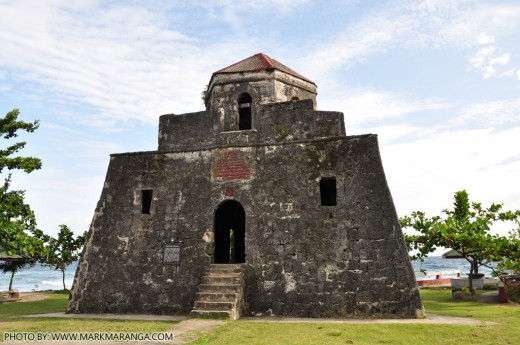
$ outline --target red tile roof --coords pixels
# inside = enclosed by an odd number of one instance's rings
[[[269,70],[276,69],[280,71],[284,72],[311,83],[313,84],[315,83],[276,60],[262,53],[259,53],[240,61],[235,63],[216,72],[213,74],[230,73],[247,72],[252,71]]]

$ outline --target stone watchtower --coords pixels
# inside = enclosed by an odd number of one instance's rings
[[[257,54],[214,73],[205,95],[206,111],[179,115],[169,114],[160,117],[158,151],[112,154],[106,178],[76,275],[68,312],[153,313],[164,314],[228,310],[233,315],[269,314],[308,317],[417,317],[423,311],[420,297],[380,158],[376,134],[346,136],[342,113],[316,110],[316,84],[279,62],[263,54]]]

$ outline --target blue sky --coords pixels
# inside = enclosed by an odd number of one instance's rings
[[[214,71],[259,52],[267,53],[318,84],[318,110],[344,111],[347,134],[377,133],[388,182],[400,217],[415,210],[424,210],[432,215],[451,205],[454,191],[466,189],[472,199],[488,204],[494,201],[505,203],[506,208],[520,209],[520,1],[427,0],[407,1],[319,1],[304,0],[226,1],[182,1],[0,0],[0,114],[19,107],[24,120],[40,119],[41,127],[37,132],[22,137],[29,142],[24,152],[43,159],[43,170],[27,175],[14,173],[14,187],[27,190],[26,196],[36,213],[39,226],[48,233],[57,233],[59,224],[67,224],[78,233],[88,228],[102,188],[110,153],[152,150],[157,148],[158,116],[167,113],[182,113],[202,110],[201,93]]]

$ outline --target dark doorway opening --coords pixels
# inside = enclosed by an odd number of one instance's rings
[[[251,120],[252,114],[251,110],[252,100],[251,96],[246,93],[240,96],[238,100],[239,116],[239,130],[250,130],[252,127]]]
[[[217,209],[215,213],[214,229],[215,233],[215,263],[245,263],[245,210],[239,202],[233,200],[229,200],[222,203]]]

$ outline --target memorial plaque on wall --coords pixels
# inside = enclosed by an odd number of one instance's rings
[[[165,243],[164,247],[163,256],[163,264],[171,264],[176,265],[180,264],[181,256],[181,242],[179,241],[174,241],[176,242]]]

